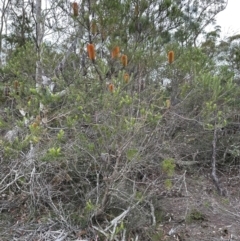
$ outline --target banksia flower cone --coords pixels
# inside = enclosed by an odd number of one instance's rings
[[[97,25],[96,20],[92,20],[91,25],[91,32],[94,36],[97,32]]]
[[[115,58],[119,56],[120,52],[120,48],[117,46],[113,48],[112,53],[112,58]]]
[[[32,128],[36,129],[39,125],[38,123],[34,122],[33,122],[32,126],[31,124]]]
[[[114,90],[114,85],[113,84],[109,84],[108,88],[110,92],[113,92]]]
[[[169,109],[171,105],[171,101],[170,100],[166,100],[166,105],[167,109]]]
[[[174,61],[174,52],[173,51],[169,51],[168,54],[168,60],[169,64],[173,63]]]
[[[122,63],[124,67],[126,67],[128,63],[128,60],[127,55],[122,55],[121,60]]]
[[[101,30],[101,37],[102,41],[105,41],[106,39],[106,32],[103,30]]]
[[[138,16],[139,12],[139,7],[140,6],[136,5],[135,6],[134,12],[135,16]]]
[[[8,85],[6,85],[4,89],[4,96],[7,97],[8,97],[10,93],[10,89]]]
[[[76,18],[78,15],[78,4],[75,2],[73,2],[72,5],[73,10],[73,14]]]
[[[19,82],[16,80],[14,83],[14,88],[17,95],[19,94]]]
[[[124,75],[124,80],[127,84],[129,81],[129,75],[130,74],[126,73]]]
[[[88,44],[87,47],[88,57],[89,55],[90,60],[94,61],[95,59],[95,49],[93,44]]]
[[[40,125],[41,119],[39,115],[37,116],[36,117],[36,118],[32,125],[33,128],[36,128]]]

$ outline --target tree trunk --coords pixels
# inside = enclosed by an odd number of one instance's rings
[[[3,50],[2,46],[3,42],[2,44],[2,37],[4,29],[4,20],[7,10],[8,6],[10,2],[10,0],[6,1],[7,0],[4,0],[1,7],[2,7],[2,11],[0,12],[2,12],[0,24],[0,67],[2,67],[2,48]],[[5,23],[7,22],[6,20]],[[5,27],[6,29],[6,26]]]
[[[41,46],[43,39],[43,29],[44,25],[42,15],[42,10],[41,6],[42,4],[42,0],[36,0],[36,44],[37,56],[38,56],[36,64],[36,86],[37,90],[41,85],[42,81],[42,73],[41,56]]]

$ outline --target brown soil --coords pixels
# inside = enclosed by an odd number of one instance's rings
[[[231,173],[220,178],[220,182],[228,192],[227,196],[222,196],[218,195],[215,187],[209,175],[186,175],[185,183],[179,183],[171,197],[167,198],[167,200],[163,202],[163,209],[169,211],[165,218],[167,219],[162,228],[165,234],[165,240],[194,241],[207,241],[230,240],[240,240],[240,192],[239,185],[240,175],[235,170],[235,175]],[[179,175],[178,179],[180,180],[183,176]],[[205,170],[203,171],[206,173],[209,171]]]

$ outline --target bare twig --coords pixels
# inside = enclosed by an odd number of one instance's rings
[[[149,202],[149,203],[151,211],[152,221],[152,226],[156,226],[156,222],[155,211],[154,204],[153,206],[152,201]]]
[[[222,189],[220,185],[219,180],[216,173],[216,148],[218,147],[216,147],[218,130],[215,125],[213,138],[212,145],[212,173],[211,173],[213,181],[216,187],[219,194],[223,196],[227,195],[226,194],[226,192]]]

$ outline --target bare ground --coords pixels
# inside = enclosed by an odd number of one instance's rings
[[[201,170],[201,174],[197,175],[186,175],[185,183],[181,190],[177,187],[172,197],[168,198],[166,202],[163,202],[163,209],[168,211],[167,218],[169,219],[162,225],[165,235],[165,240],[205,241],[232,240],[240,240],[240,193],[239,184],[240,176],[235,169],[235,174],[231,173],[225,174],[221,173],[220,181],[224,187],[228,192],[227,196],[219,196],[207,170]]]

